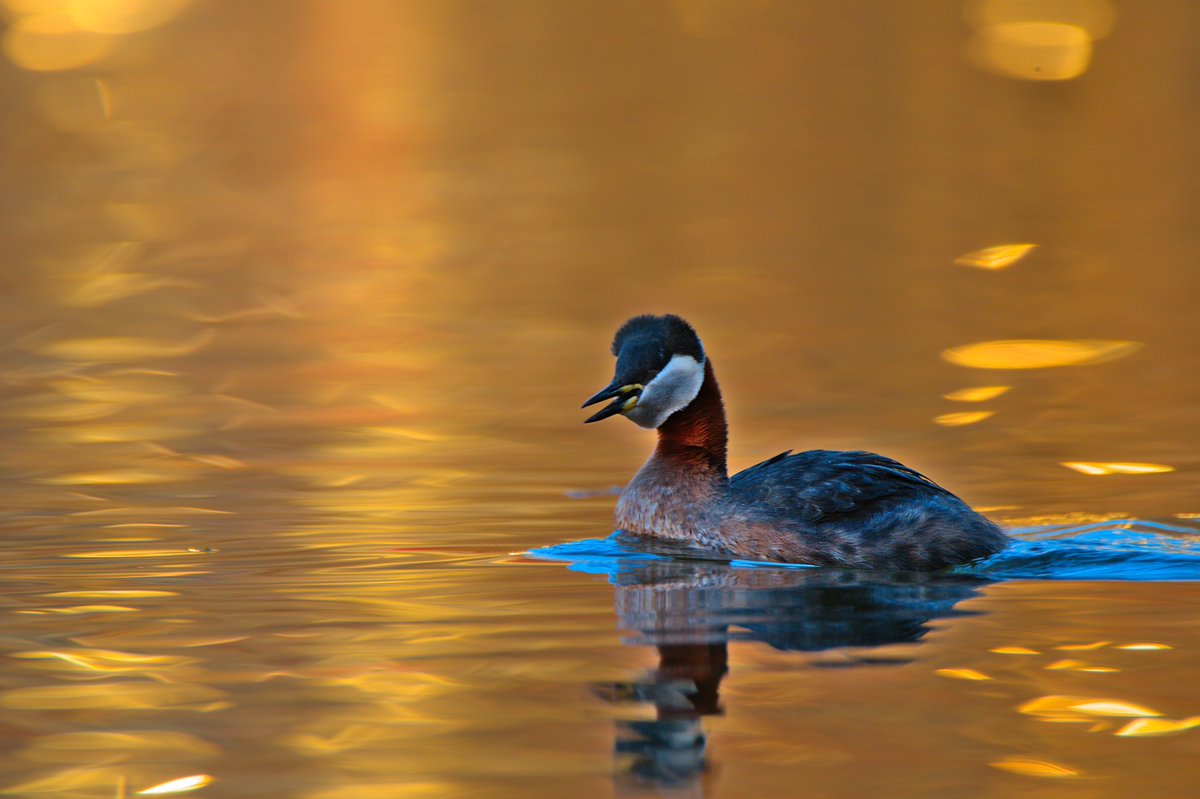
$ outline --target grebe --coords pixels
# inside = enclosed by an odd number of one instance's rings
[[[726,469],[727,425],[723,404],[711,362],[691,325],[676,315],[640,315],[627,320],[616,332],[611,349],[617,360],[613,382],[583,403],[583,408],[611,398],[611,403],[585,421],[590,423],[621,414],[643,428],[658,430],[658,447],[621,494],[616,508],[616,526],[625,533],[686,543],[725,557],[861,569],[932,570],[963,563],[998,552],[1007,545],[1007,535],[953,494],[917,472],[893,460],[868,452],[811,451],[794,454],[789,450],[729,477]]]

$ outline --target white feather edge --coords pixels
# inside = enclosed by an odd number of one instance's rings
[[[698,394],[704,380],[704,363],[689,355],[678,354],[673,356],[666,366],[644,388],[635,407],[624,414],[632,421],[645,429],[656,429],[671,415],[690,404]]]

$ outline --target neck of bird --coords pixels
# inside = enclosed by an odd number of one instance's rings
[[[706,358],[704,378],[699,393],[687,406],[673,414],[658,428],[658,442],[655,454],[658,458],[682,462],[687,465],[715,472],[723,480],[727,475],[726,465],[728,428],[720,391],[710,359]]]

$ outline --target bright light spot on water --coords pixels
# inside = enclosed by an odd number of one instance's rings
[[[955,259],[954,263],[958,265],[967,266],[990,270],[997,270],[1002,269],[1018,262],[1038,245],[1030,243],[1003,245],[991,247],[965,254]]]
[[[1062,695],[1050,695],[1031,700],[1018,707],[1019,712],[1052,720],[1071,721],[1083,721],[1095,716],[1116,717],[1136,716],[1141,717],[1156,717],[1164,714],[1143,706],[1117,699],[1096,698]]]
[[[1035,0],[968,0],[964,8],[964,17],[969,25],[977,29],[1034,19],[1049,22],[1075,25],[1084,29],[1094,38],[1101,39],[1113,29],[1116,17],[1115,10],[1110,0],[1069,0],[1063,2]]]
[[[1041,655],[1039,651],[1023,647],[1015,646],[1011,646],[1007,647],[1001,647],[990,649],[991,652],[1002,654],[1025,655]]]
[[[69,591],[63,591],[44,594],[43,596],[59,598],[153,598],[172,596],[177,596],[178,592],[172,591],[154,590],[118,589],[109,590]]]
[[[997,397],[1010,390],[1012,386],[985,386],[981,387],[965,388],[945,394],[944,398],[954,401],[967,402],[983,402]]]
[[[1129,722],[1113,734],[1117,736],[1128,737],[1140,737],[1159,736],[1175,734],[1200,726],[1200,716],[1194,716],[1186,719],[1178,720],[1159,718],[1140,718]]]
[[[1021,757],[1014,757],[990,763],[993,767],[1027,776],[1058,778],[1071,777],[1079,775],[1081,771],[1056,763],[1041,759]]]
[[[1139,342],[1104,340],[1031,340],[999,340],[974,343],[948,349],[941,354],[944,359],[957,365],[982,369],[1032,369],[1102,363],[1131,355],[1143,346]]]
[[[934,420],[937,424],[950,427],[963,426],[973,424],[984,420],[994,415],[995,411],[980,411],[976,412],[957,412],[944,414],[934,418]]]
[[[1141,706],[1117,700],[1097,700],[1074,705],[1073,709],[1093,715],[1116,716],[1154,716],[1161,715],[1157,711],[1153,711]]]
[[[213,780],[211,776],[202,774],[179,778],[138,791],[137,795],[157,795],[186,792],[198,789],[210,784]]]
[[[109,55],[116,40],[113,36],[147,30],[158,26],[175,17],[190,0],[42,0],[38,2],[22,2],[18,0],[7,0],[3,3],[16,18],[5,33],[0,46],[11,61],[20,68],[36,71],[61,71],[75,69],[93,64]]]
[[[1163,464],[1124,462],[1063,462],[1061,465],[1083,474],[1096,476],[1103,475],[1136,475],[1174,472],[1176,468]]]
[[[188,550],[174,549],[172,550],[110,550],[67,553],[63,557],[78,558],[142,558],[177,557],[197,554]]]
[[[1077,0],[1073,2],[1026,2],[1022,0],[976,0],[966,5],[966,20],[978,32],[968,48],[971,59],[983,69],[1008,77],[1033,81],[1059,81],[1077,78],[1089,68],[1094,40],[1103,37],[1111,30],[1115,17],[1111,4],[1104,0]]]
[[[1038,81],[1058,81],[1072,79],[1084,73],[1090,64],[1092,49],[1092,40],[1085,30],[1077,26],[1057,23],[1035,22],[1019,22],[989,27],[981,33],[974,46],[974,54],[983,65],[1006,76]]]
[[[177,16],[188,4],[189,0],[65,0],[65,11],[79,28],[100,33],[125,34],[147,30],[161,25]]]
[[[945,668],[934,671],[937,675],[953,679],[980,681],[991,680],[993,678],[976,670],[967,668]]]
[[[33,71],[58,71],[74,69],[94,63],[108,55],[112,47],[111,37],[79,29],[67,16],[55,13],[38,13],[20,17],[5,31],[0,46],[8,57],[16,66]]]

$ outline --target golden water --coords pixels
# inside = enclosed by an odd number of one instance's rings
[[[1200,111],[1194,100],[1200,4],[698,0],[662,2],[290,2],[3,0],[0,318],[0,510],[6,543],[0,698],[5,796],[120,797],[147,790],[221,797],[589,797],[642,790],[633,757],[613,749],[625,722],[655,718],[652,703],[602,701],[654,681],[657,651],[617,619],[703,597],[699,575],[644,575],[623,587],[518,553],[610,531],[612,495],[650,448],[645,433],[619,421],[583,428],[578,403],[609,380],[608,336],[629,313],[677,311],[698,325],[730,403],[735,468],[788,448],[868,448],[905,460],[1012,525],[1133,517],[1175,520],[1197,514],[1200,372],[1197,283]],[[807,654],[744,639],[730,644],[718,715],[704,717],[707,768],[686,773],[671,789],[705,796],[1185,797],[1200,784],[1197,583],[1012,581],[980,587],[918,643]]]

